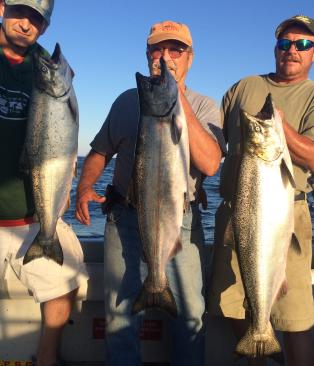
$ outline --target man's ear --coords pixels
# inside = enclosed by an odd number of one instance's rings
[[[192,52],[194,51],[188,53],[189,58],[188,61],[188,68],[190,68],[192,64],[194,57],[194,53]]]
[[[40,31],[40,35],[43,35],[48,27],[48,24],[45,20],[42,25],[42,27]]]
[[[4,5],[4,0],[0,0],[0,17],[3,17],[4,13],[5,3]]]

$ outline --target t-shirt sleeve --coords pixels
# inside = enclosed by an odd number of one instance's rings
[[[302,135],[307,137],[314,141],[314,100],[306,114],[304,122],[304,126],[302,130]]]
[[[216,102],[212,99],[204,96],[201,100],[195,113],[197,118],[202,125],[219,144],[223,152],[226,152],[226,147],[224,138],[222,132],[222,127],[220,111],[218,106]]]
[[[132,146],[134,139],[136,139],[137,125],[139,116],[138,107],[138,99],[136,89],[130,89],[123,93],[114,101],[107,117],[101,128],[90,145],[97,152],[103,155],[112,156],[127,147]]]
[[[101,128],[90,145],[97,153],[108,156],[113,156],[116,152],[116,150],[115,145],[110,136],[110,129],[112,122],[112,117],[114,105],[111,108],[109,113]]]

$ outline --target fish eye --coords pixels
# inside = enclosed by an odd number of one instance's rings
[[[48,68],[46,66],[42,65],[41,67],[41,71],[44,73],[48,73]]]
[[[255,125],[255,128],[254,128],[256,132],[261,132],[261,127],[259,125]]]

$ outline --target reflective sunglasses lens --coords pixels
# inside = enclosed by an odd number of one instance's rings
[[[169,53],[170,57],[176,59],[174,58],[179,58],[181,55],[183,51],[184,50],[180,49],[172,47],[173,48],[169,48]]]
[[[297,50],[302,51],[307,50],[313,47],[314,43],[314,42],[311,41],[306,39],[299,39],[301,40],[297,40],[295,43]]]
[[[157,47],[153,47],[155,48],[151,48],[149,51],[150,54],[152,58],[157,59],[159,59],[162,55],[162,51],[163,53],[162,49],[161,49]]]
[[[292,41],[287,39],[281,39],[277,41],[277,45],[278,49],[285,51],[288,51],[290,48],[292,44]]]

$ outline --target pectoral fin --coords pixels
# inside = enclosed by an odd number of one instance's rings
[[[174,114],[172,118],[171,126],[172,138],[174,143],[177,144],[179,143],[182,133],[182,124],[179,117]]]

